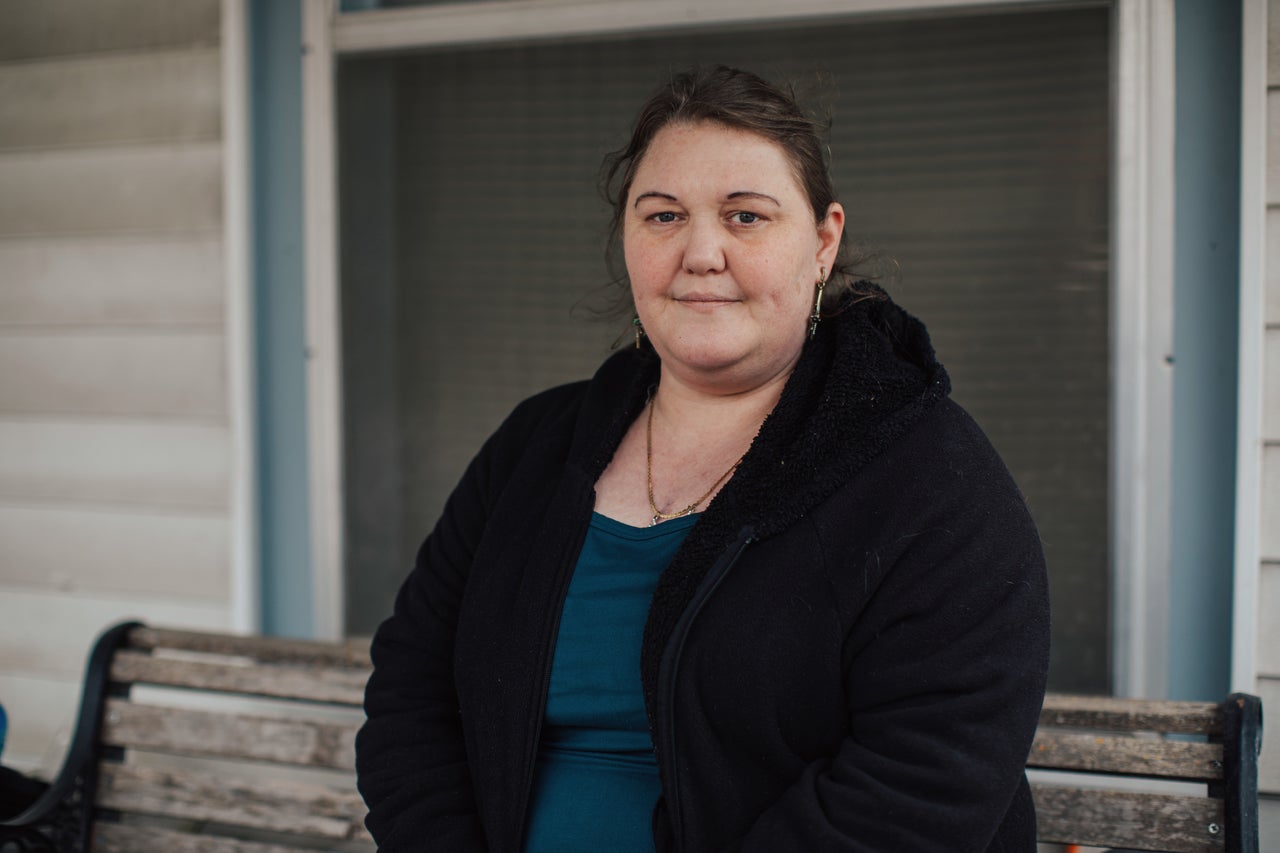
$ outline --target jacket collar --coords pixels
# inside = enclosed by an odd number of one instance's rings
[[[879,287],[862,281],[858,289],[869,297],[850,299],[822,321],[817,336],[809,341],[773,412],[768,416],[734,476],[708,506],[657,583],[644,633],[641,676],[647,712],[654,725],[658,676],[662,656],[678,622],[717,557],[749,530],[754,540],[770,537],[790,527],[854,476],[949,393],[949,378],[936,358],[923,324],[893,303]],[[659,360],[649,345],[619,353],[607,360],[590,384],[572,441],[569,461],[593,484],[608,464],[627,429],[643,409],[650,389],[658,381]]]
[[[721,531],[717,541],[733,536],[743,525],[752,525],[757,539],[773,535],[789,526],[826,498],[917,421],[931,406],[950,392],[949,378],[936,357],[923,324],[896,305],[879,287],[863,281],[858,288],[870,297],[850,299],[832,316],[823,319],[816,337],[809,341],[773,412],[766,419],[736,473],[707,508],[697,526]],[[570,459],[593,483],[603,473],[627,429],[643,409],[650,390],[658,381],[659,360],[648,343],[640,350],[631,349],[615,354],[600,368],[591,384],[576,426]]]

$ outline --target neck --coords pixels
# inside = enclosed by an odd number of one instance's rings
[[[654,400],[655,416],[676,436],[696,437],[700,444],[706,435],[719,435],[730,439],[746,429],[752,437],[777,403],[791,371],[780,374],[763,384],[750,389],[724,393],[689,384],[663,366],[660,384]]]

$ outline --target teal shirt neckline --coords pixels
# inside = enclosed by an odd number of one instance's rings
[[[640,651],[645,621],[657,581],[699,517],[692,515],[640,528],[593,512],[563,606],[555,648],[524,849],[525,853],[568,853],[607,850],[617,853],[652,853],[651,814],[661,790],[640,683]]]

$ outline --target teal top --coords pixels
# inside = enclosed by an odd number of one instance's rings
[[[640,658],[643,629],[656,583],[698,517],[693,515],[640,529],[594,513],[572,577],[560,619],[530,807],[525,853],[654,853],[650,816],[661,790],[641,689]]]

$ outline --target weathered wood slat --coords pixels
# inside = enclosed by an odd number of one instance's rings
[[[1208,781],[1222,778],[1222,747],[1217,744],[1172,741],[1156,738],[1067,733],[1041,730],[1036,734],[1027,763],[1028,767]]]
[[[317,665],[216,663],[160,657],[137,651],[120,651],[112,661],[111,678],[118,682],[171,686],[207,691],[335,704],[361,707],[367,670],[349,667],[339,668]]]
[[[358,725],[262,717],[137,704],[111,699],[107,704],[101,739],[107,745],[178,754],[252,760],[291,765],[324,767],[348,770],[354,769],[354,738]]]
[[[316,853],[314,848],[302,848],[213,836],[195,835],[150,827],[99,822],[95,824],[92,849],[95,853],[139,853],[143,851],[164,851],[168,853]]]
[[[132,648],[152,650],[169,649],[229,656],[244,657],[266,662],[345,666],[370,668],[368,641],[355,639],[340,644],[272,637],[246,636],[140,627],[130,632],[129,643]]]
[[[1057,694],[1046,695],[1040,718],[1040,725],[1115,731],[1142,731],[1197,734],[1222,732],[1221,714],[1216,704],[1200,702],[1171,702]]]
[[[244,827],[334,840],[371,839],[363,824],[366,808],[352,784],[346,790],[288,780],[257,780],[231,778],[208,774],[107,764],[102,767],[96,802],[100,806],[127,813],[215,822],[227,826]]]
[[[1116,847],[1173,853],[1216,853],[1225,849],[1224,816],[1222,802],[1204,798],[1071,788],[1048,785],[1032,785],[1037,815],[1037,838],[1042,843],[1080,844],[1087,846]]]

